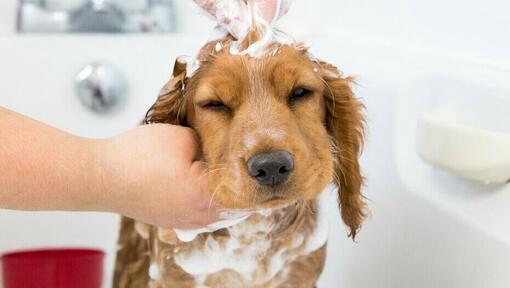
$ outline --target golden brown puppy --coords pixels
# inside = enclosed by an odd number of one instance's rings
[[[208,179],[215,201],[227,208],[258,211],[239,224],[209,233],[205,233],[188,242],[181,241],[172,233],[153,227],[135,229],[134,221],[123,218],[120,245],[113,287],[313,287],[323,268],[327,233],[322,204],[316,200],[329,183],[334,182],[338,187],[338,195],[342,218],[350,230],[350,237],[355,237],[365,216],[363,198],[360,191],[363,181],[358,162],[363,136],[363,123],[362,107],[351,91],[351,79],[342,77],[340,72],[332,65],[313,59],[302,46],[274,43],[266,47],[267,53],[260,57],[231,53],[232,39],[227,38],[207,44],[199,54],[200,67],[189,77],[185,63],[177,61],[171,79],[154,105],[147,114],[145,123],[169,123],[189,126],[196,130],[202,144],[203,158],[209,168]],[[246,48],[257,41],[256,37],[248,37],[241,48]]]

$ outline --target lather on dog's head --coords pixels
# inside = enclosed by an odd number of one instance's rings
[[[314,60],[302,46],[272,43],[267,49],[272,52],[259,57],[252,57],[247,54],[229,53],[234,42],[228,37],[221,40],[208,43],[199,53],[200,67],[191,75],[187,75],[185,63],[178,60],[175,65],[172,78],[166,85],[157,101],[147,114],[146,123],[170,123],[192,127],[200,138],[204,159],[209,167],[208,179],[214,201],[228,208],[260,208],[273,207],[316,198],[331,180],[338,185],[339,203],[343,220],[350,227],[350,235],[354,238],[365,216],[363,197],[360,190],[363,182],[358,160],[363,140],[364,121],[362,107],[351,91],[352,79],[343,77],[336,67],[321,61]],[[241,44],[248,48],[258,37],[249,37]]]

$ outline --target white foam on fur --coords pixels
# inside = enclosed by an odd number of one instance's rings
[[[266,218],[254,223],[242,221],[228,228],[229,236],[224,242],[220,242],[212,237],[208,236],[203,246],[188,253],[175,253],[175,263],[181,267],[184,271],[193,276],[198,283],[202,283],[208,275],[227,269],[238,272],[246,283],[254,286],[261,285],[274,278],[280,273],[280,280],[285,280],[286,270],[287,265],[301,256],[310,254],[326,244],[328,236],[329,225],[327,217],[327,202],[331,200],[332,190],[329,185],[317,199],[317,221],[313,232],[305,238],[302,234],[294,235],[290,245],[279,250],[269,257],[267,269],[260,269],[260,259],[266,255],[271,246],[272,240],[267,235],[276,228],[273,219],[269,217],[273,213],[283,213],[282,208],[260,210],[254,213],[262,215]],[[301,250],[294,253],[285,253],[290,250],[302,246]]]
[[[182,229],[173,229],[176,234],[178,239],[183,242],[189,242],[193,240],[200,234],[213,232],[221,229],[230,227],[235,225],[249,217],[251,215],[246,215],[239,218],[228,219],[213,223],[206,227],[202,228],[186,230]]]
[[[278,50],[279,46],[286,45],[291,45],[295,43],[295,40],[287,34],[280,32],[276,29],[274,25],[268,23],[263,19],[262,19],[258,13],[254,13],[254,26],[255,26],[262,30],[262,35],[259,40],[253,43],[245,49],[241,51],[240,47],[244,40],[244,38],[233,42],[230,48],[229,52],[234,55],[244,55],[249,56],[255,58],[260,58],[266,56],[274,56]],[[273,45],[273,49],[269,49]]]
[[[262,17],[258,7],[260,4],[256,1],[249,0],[246,6],[239,6],[235,1],[215,0],[195,0],[200,7],[206,2],[215,6],[213,18],[217,21],[217,26],[214,28],[209,41],[217,41],[227,36],[232,28],[231,25],[235,25],[238,31],[236,40],[232,41],[228,50],[233,55],[243,55],[258,58],[266,56],[274,56],[278,51],[279,46],[295,44],[295,40],[288,35],[277,30],[275,26],[276,22],[282,15],[282,6],[287,10],[292,1],[288,0],[277,0],[275,15],[272,20],[268,22]],[[245,49],[241,49],[241,45],[252,26],[261,29],[262,35],[260,39],[249,46]],[[191,77],[200,66],[200,62],[195,57],[187,59],[187,76]],[[216,53],[224,48],[218,42],[215,47]]]
[[[225,219],[214,223],[206,227],[194,229],[173,229],[178,239],[183,242],[189,242],[193,240],[200,234],[205,233],[209,233],[225,228],[231,227],[243,221],[253,214],[259,214],[265,217],[267,217],[271,214],[274,209],[278,209],[283,207],[278,207],[271,209],[244,210],[225,210],[220,213],[220,218]]]
[[[317,217],[315,226],[314,231],[307,240],[305,248],[305,253],[310,253],[315,251],[324,245],[327,241],[329,234],[329,223],[327,215],[328,213],[327,206],[328,208],[328,202],[335,201],[332,196],[334,187],[330,185],[325,189],[317,199]]]
[[[270,248],[271,244],[270,240],[266,237],[268,232],[272,229],[273,223],[269,220],[249,224],[242,222],[234,226],[228,228],[230,236],[223,244],[213,238],[208,236],[202,248],[196,249],[189,253],[176,253],[175,258],[175,262],[186,272],[198,279],[204,279],[205,276],[218,272],[224,269],[230,269],[237,272],[250,282],[257,283],[265,280],[267,277],[256,277],[256,271],[259,264],[257,260],[262,255]],[[241,239],[252,239],[252,244],[246,247]],[[276,273],[269,273],[272,275]]]
[[[152,263],[149,267],[148,273],[151,280],[159,280],[160,278],[160,269],[158,265],[154,263]]]

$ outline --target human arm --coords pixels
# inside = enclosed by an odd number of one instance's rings
[[[188,128],[163,124],[143,126],[111,138],[103,139],[91,139],[75,136],[19,114],[0,107],[0,208],[35,211],[40,210],[99,211],[119,213],[147,223],[169,228],[192,228],[206,225],[217,220],[217,205],[211,203],[206,178],[202,177],[205,171],[204,165],[198,161],[198,148],[193,131]]]

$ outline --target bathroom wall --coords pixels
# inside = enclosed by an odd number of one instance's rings
[[[311,36],[319,34],[336,35],[349,35],[395,46],[432,51],[457,57],[468,58],[483,62],[488,62],[498,66],[510,66],[510,40],[510,18],[507,13],[510,9],[510,2],[502,0],[479,1],[475,0],[435,0],[425,1],[403,0],[388,0],[384,1],[366,0],[295,0],[289,15],[281,21],[285,29],[298,36]],[[204,17],[196,13],[192,13],[195,7],[187,0],[176,0],[177,7],[181,12],[180,30],[194,32],[207,32],[209,28]]]
[[[0,2],[0,35],[8,33],[14,33],[16,14],[16,3],[18,3],[14,0],[4,0]]]
[[[403,0],[388,0],[384,1],[366,0],[295,0],[291,12],[283,21],[282,25],[296,34],[308,36],[324,33],[329,35],[346,34],[392,45],[420,49],[432,50],[439,53],[460,57],[468,58],[503,66],[510,66],[510,40],[510,18],[508,14],[510,7],[510,2],[502,0],[489,0],[485,1],[469,0],[435,0],[425,1]],[[201,16],[187,11],[194,10],[189,0],[177,0],[178,8],[182,11],[183,23],[181,27],[184,31],[208,31]]]
[[[408,46],[420,49],[428,49],[456,56],[471,58],[504,66],[510,66],[510,42],[506,40],[510,35],[510,18],[508,14],[510,2],[502,0],[488,0],[484,1],[470,0],[432,0],[428,1],[396,0],[379,1],[371,0],[296,0],[290,14],[283,23],[297,34],[309,35],[318,33],[339,34],[349,34],[399,46]],[[198,13],[191,0],[175,0],[179,31],[206,33],[210,28],[210,21]],[[14,31],[16,0],[2,0],[0,4],[0,34]],[[70,3],[83,0],[48,0],[49,3]],[[135,6],[144,0],[121,0]]]
[[[341,33],[349,33],[395,44],[408,45],[422,49],[429,49],[450,54],[454,56],[473,58],[499,65],[510,66],[510,41],[508,41],[510,34],[510,18],[508,14],[510,7],[510,2],[503,0],[489,0],[485,1],[471,0],[431,0],[427,1],[397,0],[376,1],[372,0],[321,0],[321,27],[328,27]]]

